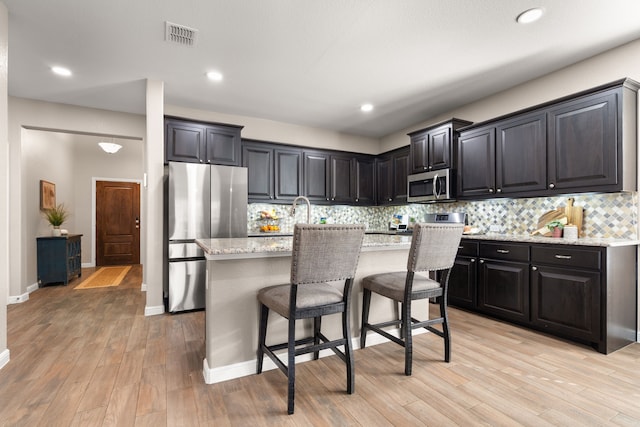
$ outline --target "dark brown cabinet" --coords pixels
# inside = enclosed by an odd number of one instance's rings
[[[325,203],[329,202],[330,191],[329,190],[330,186],[329,175],[330,177],[329,158],[329,154],[322,152],[315,152],[303,151],[303,158],[304,194],[311,202],[320,203]]]
[[[166,152],[165,157],[166,161],[174,161],[196,163],[216,164],[238,166],[240,162],[241,152],[241,126],[224,125],[194,122],[184,120],[167,118],[165,122],[165,146]]]
[[[462,240],[460,244],[457,256],[449,278],[448,299],[448,303],[454,306],[472,309],[476,308],[477,304],[477,274],[478,242],[467,240]]]
[[[613,90],[601,94],[597,94],[562,103],[549,110],[548,144],[549,148],[549,159],[548,168],[550,189],[560,190],[573,189],[583,189],[587,191],[596,191],[601,188],[605,189],[608,187],[615,190],[619,181],[618,164],[621,146],[618,142],[618,99],[621,95],[619,90]]]
[[[458,129],[471,124],[471,122],[458,119],[453,119],[424,129],[422,129],[408,134],[410,138],[410,173],[419,173],[431,170],[450,168],[454,167],[453,162],[454,158],[454,145],[457,141]]]
[[[530,313],[529,304],[529,245],[524,245],[501,243],[483,243],[480,246],[479,274],[478,291],[478,310],[505,319],[520,322],[528,322]]]
[[[353,202],[357,205],[375,205],[376,201],[375,158],[371,156],[356,156],[353,163],[355,170],[354,176],[355,180],[354,185],[354,198]]]
[[[522,197],[545,196],[573,192],[636,191],[636,175],[637,91],[640,87],[639,83],[626,79],[554,101],[464,129],[458,140],[458,195],[462,199],[475,199],[499,196]]]
[[[449,304],[516,323],[567,339],[592,346],[601,353],[609,353],[636,341],[637,336],[636,309],[637,296],[636,285],[636,246],[597,247],[554,244],[533,244],[484,240],[462,239],[449,282]]]
[[[376,169],[375,173],[376,181],[376,196],[378,205],[384,205],[401,204],[407,202],[407,179],[409,168],[409,146],[379,155],[376,159]]]
[[[330,201],[333,203],[350,203],[355,199],[353,187],[352,183],[355,183],[355,173],[353,165],[353,157],[339,154],[330,154]]]
[[[294,148],[289,149],[282,146],[257,141],[245,140],[242,146],[242,165],[248,169],[248,198],[250,202],[281,201],[291,201],[301,193],[302,187],[302,152]]]

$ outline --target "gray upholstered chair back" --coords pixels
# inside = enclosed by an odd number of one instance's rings
[[[408,271],[416,272],[423,271],[432,271],[448,269],[453,266],[464,228],[464,224],[442,224],[418,223],[414,225],[413,236],[407,266]]]
[[[355,277],[355,273],[363,240],[365,229],[364,225],[353,224],[341,225],[296,224],[294,228],[291,271],[291,283],[296,284],[315,283],[342,280]]]

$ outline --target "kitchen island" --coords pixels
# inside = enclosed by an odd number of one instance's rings
[[[255,373],[259,307],[256,296],[259,288],[289,282],[292,240],[290,236],[274,236],[225,239],[201,239],[196,242],[204,249],[207,260],[206,319],[206,357],[203,363],[205,383],[214,383]],[[370,274],[406,269],[407,258],[412,236],[402,235],[367,234],[364,239],[352,295],[351,326],[355,349],[359,348],[360,321],[362,296],[361,278]],[[560,238],[534,237],[526,235],[471,235],[462,238],[478,240],[533,243],[543,245],[563,245],[611,248],[636,246],[638,240],[602,239],[580,239],[571,242]],[[372,300],[371,321],[391,320],[399,308],[388,299]],[[271,316],[268,342],[286,341],[286,320],[277,316]],[[340,316],[329,316],[323,322],[323,331],[330,337],[340,333]],[[427,313],[428,301],[415,301],[417,310]],[[370,346],[387,340],[374,334],[370,338]],[[265,370],[276,367],[265,360]],[[310,332],[310,322],[300,326]],[[634,289],[626,295],[633,295],[634,305],[636,293]]]

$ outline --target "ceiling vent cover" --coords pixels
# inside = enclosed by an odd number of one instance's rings
[[[198,30],[181,25],[165,21],[165,41],[179,44],[192,47],[194,46],[197,40],[197,36]]]

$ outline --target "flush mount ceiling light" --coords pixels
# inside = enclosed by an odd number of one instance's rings
[[[540,19],[543,14],[543,9],[539,8],[533,8],[523,12],[517,16],[516,21],[521,24],[526,24],[534,22]]]
[[[72,75],[72,72],[67,68],[59,66],[54,66],[52,67],[51,68],[52,72],[58,75],[67,77]]]
[[[361,105],[360,110],[363,112],[368,112],[372,111],[374,107],[372,104],[368,103]]]
[[[223,74],[217,71],[210,71],[206,73],[207,78],[210,80],[218,82],[223,80]]]
[[[121,145],[111,142],[99,142],[98,144],[102,149],[104,151],[109,154],[113,154],[119,151],[122,147]]]

